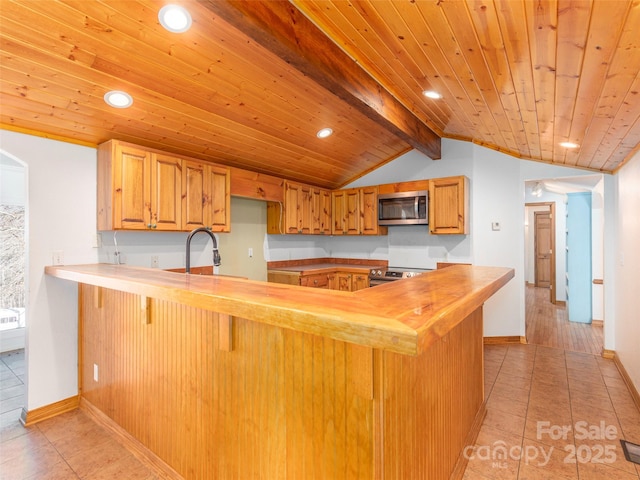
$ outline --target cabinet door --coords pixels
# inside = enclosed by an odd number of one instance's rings
[[[301,185],[290,182],[285,182],[284,205],[284,233],[299,233],[302,227],[301,222],[301,199],[302,195],[301,190]]]
[[[346,200],[347,199],[345,190],[331,192],[332,200],[332,234],[336,235],[345,234],[347,233],[346,224],[346,213],[347,209]]]
[[[349,189],[345,191],[345,204],[346,208],[345,215],[345,225],[346,233],[352,235],[359,235],[361,232],[361,224],[360,220],[361,210],[361,200],[360,189]]]
[[[312,188],[310,193],[311,197],[311,208],[312,224],[311,233],[316,234],[331,234],[331,192],[327,190],[315,188]]]
[[[313,233],[313,202],[312,187],[305,185],[299,185],[298,196],[298,220],[299,228],[298,233],[307,234]]]
[[[362,208],[361,215],[361,233],[367,235],[379,235],[378,220],[378,190],[376,186],[362,188],[360,193],[361,195],[361,204]]]
[[[113,156],[113,229],[146,229],[151,227],[151,154],[145,150],[117,143]]]
[[[319,216],[320,222],[320,227],[319,229],[321,234],[331,234],[332,216],[332,205],[331,192],[327,190],[323,190],[321,189],[319,193],[320,199],[320,212]]]
[[[188,231],[201,227],[208,226],[206,222],[205,213],[207,200],[205,191],[207,182],[206,175],[206,166],[204,163],[189,161],[183,161],[183,167],[182,190],[182,229]]]
[[[182,160],[179,158],[161,154],[152,153],[151,170],[151,228],[161,230],[182,230]]]
[[[225,167],[214,165],[207,165],[206,173],[205,206],[205,218],[207,227],[216,232],[230,232],[230,170]]]
[[[336,278],[337,290],[344,291],[352,291],[352,273],[336,272]]]
[[[468,234],[468,179],[462,175],[456,177],[442,178],[429,181],[429,229],[432,234]]]
[[[358,274],[357,274],[353,276],[352,283],[352,290],[355,291],[367,288],[369,287],[369,280],[368,275]]]

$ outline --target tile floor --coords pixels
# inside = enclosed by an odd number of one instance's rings
[[[485,350],[485,379],[488,412],[475,445],[465,449],[470,459],[464,475],[465,480],[609,479],[622,480],[640,479],[640,466],[625,461],[619,442],[620,438],[640,444],[640,414],[613,362],[595,355],[533,345],[486,345]],[[22,427],[17,420],[22,402],[16,398],[25,393],[13,388],[22,384],[20,352],[8,357],[4,353],[0,358],[0,370],[2,374],[2,425],[0,429],[0,476],[3,480],[90,479],[150,479],[161,478],[139,461],[111,435],[80,410],[67,413],[28,428]]]
[[[0,354],[0,479],[5,480],[130,479],[138,479],[149,480],[159,478],[116,440],[114,436],[97,424],[80,410],[66,413],[27,428],[23,427],[19,422],[20,413],[24,404],[24,350]]]
[[[498,479],[502,480],[573,479],[593,480],[597,479],[638,480],[640,476],[640,466],[626,461],[620,443],[621,438],[640,445],[640,414],[613,361],[591,354],[566,351],[561,349],[534,345],[486,345],[485,350],[485,389],[488,411],[475,445],[466,450],[470,459],[464,476],[465,480]]]
[[[0,428],[16,422],[20,417],[21,412],[26,402],[24,377],[25,373],[25,366],[24,349],[1,353],[0,356]]]

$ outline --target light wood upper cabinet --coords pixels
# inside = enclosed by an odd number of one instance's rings
[[[181,226],[181,184],[182,166],[181,159],[160,154],[126,143],[115,141],[110,141],[98,146],[98,230],[116,230],[120,229],[137,230],[155,229],[160,230],[179,230]]]
[[[98,225],[98,230],[135,229],[145,229],[150,228],[151,220],[151,152],[130,145],[126,145],[111,141],[99,146],[98,151],[98,181],[97,185]]]
[[[289,181],[285,181],[284,188],[284,203],[269,202],[267,212],[267,233],[274,234],[330,234],[331,205],[330,200],[330,191],[304,184]]]
[[[312,225],[311,229],[313,234],[331,234],[331,218],[332,214],[331,201],[331,192],[327,190],[317,188],[313,188],[311,191],[311,205]]]
[[[361,233],[360,227],[361,223],[360,217],[361,215],[361,204],[360,189],[355,188],[335,191],[332,192],[332,216],[333,220],[332,227],[332,234],[337,235],[357,235]]]
[[[361,203],[361,224],[360,229],[362,234],[367,235],[386,235],[388,230],[386,226],[378,226],[378,186],[371,186],[369,187],[364,187],[360,189]]]
[[[341,233],[345,234],[356,235],[361,233],[361,214],[362,210],[360,189],[347,189],[342,191],[345,199],[344,204],[343,216],[344,214],[343,230]]]
[[[204,227],[217,232],[230,232],[230,173],[229,168],[201,162],[186,160],[183,163],[182,204],[183,230],[189,231],[195,228]]]
[[[207,168],[207,184],[210,189],[206,192],[206,209],[207,217],[209,221],[208,225],[210,229],[216,232],[230,232],[231,217],[230,198],[230,173],[229,168],[222,166],[210,164]]]
[[[387,227],[378,227],[378,201],[377,199],[378,191],[376,186],[365,187],[333,191],[332,196],[333,227],[332,232],[335,235],[379,235],[387,233]]]
[[[188,231],[198,227],[205,226],[215,231],[230,231],[230,177],[228,168],[191,159],[185,159],[154,150],[115,140],[111,140],[98,146],[98,230],[135,230],[150,229],[166,231]]]
[[[468,181],[467,177],[463,176],[456,176],[429,180],[429,229],[432,234],[468,234],[469,226],[469,204]]]
[[[149,228],[166,231],[176,231],[182,229],[182,159],[162,154],[151,153],[151,199],[150,206],[151,224]]]

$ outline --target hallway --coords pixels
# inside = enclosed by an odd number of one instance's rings
[[[568,351],[588,353],[601,356],[603,348],[603,326],[596,324],[585,324],[567,321],[566,307],[552,304],[549,300],[549,289],[526,285],[526,343],[564,349]]]

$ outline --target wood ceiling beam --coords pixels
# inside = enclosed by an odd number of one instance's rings
[[[441,138],[377,82],[293,5],[285,0],[261,1],[234,1],[208,0],[202,3],[211,12],[247,35],[263,47],[275,54],[356,109],[432,159],[441,159]]]

